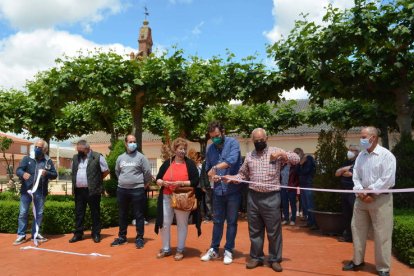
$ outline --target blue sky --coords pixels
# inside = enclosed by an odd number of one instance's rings
[[[54,66],[54,60],[63,54],[74,55],[81,49],[85,50],[94,48],[111,49],[126,55],[132,51],[137,51],[137,34],[144,18],[144,6],[146,5],[150,14],[148,18],[153,32],[153,38],[156,51],[163,51],[175,45],[183,49],[186,54],[196,55],[206,58],[216,55],[224,55],[227,48],[239,58],[257,53],[263,62],[270,63],[265,54],[266,44],[272,44],[288,33],[301,12],[309,14],[308,18],[320,23],[326,5],[330,3],[341,8],[353,5],[353,0],[209,0],[53,0],[0,0],[0,88],[22,88],[27,79],[32,79],[37,72]],[[306,98],[306,92],[301,90],[285,94],[289,98]]]

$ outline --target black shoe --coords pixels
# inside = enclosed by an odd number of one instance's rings
[[[359,270],[363,265],[364,267],[364,262],[361,262],[363,263],[357,265],[352,262],[354,261],[350,261],[349,263],[343,266],[342,270],[345,271],[351,271],[351,270],[355,271]]]
[[[83,240],[83,236],[78,235],[74,235],[69,241],[69,243],[73,243]]]
[[[94,234],[93,233],[92,238],[95,243],[99,243],[101,240],[101,235],[99,234]]]
[[[318,230],[319,229],[316,225],[312,225],[312,227],[311,225],[309,229],[312,230]]]
[[[144,243],[145,243],[143,238],[137,238],[135,242],[137,250],[138,249],[140,249],[144,247]]]
[[[116,238],[111,244],[111,247],[119,246],[122,245],[127,244],[127,240],[126,238],[118,237],[120,238]]]
[[[390,275],[389,271],[378,271],[378,275],[381,276],[389,276]]]
[[[253,269],[259,266],[263,266],[263,262],[261,261],[251,259],[250,261],[246,263],[246,269]]]
[[[341,242],[347,242],[352,243],[352,238],[347,238],[342,236],[338,238],[338,241]]]

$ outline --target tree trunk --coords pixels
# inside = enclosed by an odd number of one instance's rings
[[[399,127],[400,133],[402,135],[409,135],[409,137],[412,137],[412,118],[414,110],[414,107],[412,103],[410,103],[409,88],[408,86],[403,86],[400,88],[395,90],[394,93],[396,97],[395,107],[397,113],[397,117],[396,121]]]
[[[386,126],[379,126],[380,132],[381,130],[381,135],[380,135],[382,143],[382,146],[388,149],[389,149],[389,144],[388,127]]]
[[[134,123],[134,134],[136,138],[138,151],[142,153],[142,142],[143,122],[143,110],[145,103],[145,92],[141,90],[141,91],[137,92],[135,96],[135,104],[133,108],[132,115]]]
[[[207,139],[200,139],[199,144],[200,142],[200,153],[202,153],[205,157],[207,144]]]

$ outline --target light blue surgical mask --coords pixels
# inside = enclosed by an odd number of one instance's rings
[[[360,144],[361,148],[364,148],[362,149],[368,150],[372,145],[373,144],[369,142],[369,141],[371,137],[369,138],[361,138],[360,140]]]
[[[129,152],[134,152],[137,148],[137,144],[135,143],[128,143],[127,146]]]

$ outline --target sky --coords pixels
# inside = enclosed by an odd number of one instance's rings
[[[270,65],[273,61],[266,56],[266,45],[272,44],[288,34],[301,13],[308,14],[308,19],[320,23],[325,12],[324,8],[330,3],[338,8],[350,8],[353,4],[354,0],[141,0],[0,0],[0,89],[24,89],[25,81],[33,78],[37,72],[53,67],[55,59],[65,54],[69,56],[78,55],[79,51],[91,50],[98,48],[105,50],[112,49],[127,57],[130,52],[137,52],[137,35],[144,18],[144,7],[147,7],[149,14],[148,19],[152,32],[155,53],[159,53],[175,46],[184,50],[184,54],[197,55],[206,59],[218,55],[225,56],[227,49],[236,55],[239,59],[251,55],[258,55],[260,61]],[[307,98],[306,90],[289,90],[284,95],[286,99]]]

